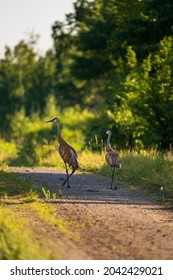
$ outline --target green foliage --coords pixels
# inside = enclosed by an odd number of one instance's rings
[[[127,61],[124,66],[124,69],[126,69],[127,73],[121,83],[121,88],[119,93],[115,92],[114,105],[108,112],[108,116],[111,118],[114,130],[117,130],[116,138],[120,138],[123,148],[126,144],[131,147],[150,147],[156,145],[163,149],[168,149],[169,145],[173,143],[173,137],[172,125],[171,127],[173,113],[172,94],[172,76],[171,69],[173,61],[173,57],[172,53],[173,47],[172,43],[173,39],[172,37],[165,37],[160,43],[158,51],[155,54],[147,56],[140,64],[137,63],[135,53],[132,48],[128,48],[127,56],[126,57]],[[112,87],[110,94],[114,95],[113,89]]]
[[[14,114],[24,110],[27,116],[34,112],[43,113],[46,101],[47,96],[52,93],[54,89],[52,87],[54,83],[54,68],[53,59],[51,53],[47,53],[44,58],[38,56],[34,49],[34,43],[21,41],[15,46],[13,52],[10,48],[6,48],[5,57],[0,60],[0,96],[3,101],[0,106],[0,116],[4,121],[1,126],[7,132],[10,130],[9,121]]]
[[[54,97],[52,96],[47,102],[47,108],[45,111],[45,115],[41,119],[37,114],[33,114],[29,117],[26,116],[24,110],[17,112],[10,122],[12,134],[11,143],[8,143],[3,140],[0,141],[1,148],[0,153],[0,160],[4,163],[11,165],[36,166],[56,166],[63,167],[63,162],[59,155],[58,150],[57,128],[55,124],[46,124],[46,121],[55,117],[59,117],[61,122],[61,129],[62,137],[79,152],[85,147],[86,143],[85,135],[88,135],[89,140],[88,123],[89,121],[94,119],[94,115],[86,109],[81,111],[80,107],[76,106],[73,108],[68,108],[63,111],[60,110],[54,102]]]
[[[45,189],[45,188],[42,187],[42,191],[44,196],[46,199],[50,199],[51,195],[50,197],[50,191]]]
[[[0,139],[0,163],[3,163],[7,161],[7,162],[11,160],[16,158],[17,156],[17,149],[15,143],[7,142],[6,143],[4,139]]]
[[[57,198],[57,194],[54,192],[55,193],[51,193],[47,188],[46,190],[43,186],[41,189],[44,196],[47,200],[52,198],[55,199]],[[61,195],[62,191],[59,191],[58,193],[61,197],[62,193]]]
[[[29,42],[21,41],[12,49],[6,47],[4,58],[0,60],[0,117],[2,121],[0,125],[0,135],[11,143],[12,138],[18,143],[18,158],[21,163],[28,162],[29,165],[40,164],[41,152],[41,146],[46,145],[45,138],[50,143],[52,134],[55,140],[54,127],[47,128],[43,126],[44,119],[62,115],[62,131],[67,141],[74,145],[77,150],[84,149],[87,143],[97,135],[100,142],[105,136],[105,131],[109,128],[113,130],[113,140],[119,147],[142,148],[158,147],[163,150],[168,149],[173,143],[173,130],[172,125],[173,119],[173,97],[172,75],[173,57],[173,39],[172,35],[173,21],[173,5],[171,0],[167,0],[161,3],[157,0],[146,1],[96,0],[75,0],[74,5],[74,12],[67,15],[64,22],[56,21],[52,27],[53,49],[47,52],[44,56],[40,56],[35,49],[36,39],[32,35]],[[38,155],[36,151],[40,150]]]

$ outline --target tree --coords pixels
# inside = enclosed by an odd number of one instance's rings
[[[50,51],[43,57],[39,56],[34,49],[35,42],[31,42],[27,43],[25,41],[21,41],[14,47],[14,51],[7,47],[4,58],[0,60],[0,96],[1,100],[0,109],[0,117],[5,120],[1,125],[1,129],[7,132],[9,127],[9,119],[15,116],[15,113],[23,109],[28,117],[32,113],[36,112],[41,115],[44,113],[47,98],[49,94],[55,95],[55,66],[52,52]]]
[[[150,127],[155,129],[155,133],[157,134],[158,138],[157,144],[163,149],[168,149],[173,143],[173,125],[172,127],[173,119],[173,76],[172,72],[173,62],[173,36],[168,36],[170,37],[166,37],[160,42],[158,51],[152,55],[152,61],[150,73],[149,72],[150,78],[150,89],[148,93],[147,100],[148,107],[150,108],[150,113],[146,117],[150,123]]]
[[[1,98],[0,107],[0,116],[1,120],[3,120],[1,123],[1,135],[4,131],[6,135],[7,134],[9,130],[9,121],[8,119],[9,115],[14,115],[17,110],[19,109],[20,105],[20,100],[19,93],[18,95],[19,89],[16,94],[16,89],[17,79],[16,74],[14,70],[14,59],[11,51],[10,48],[6,47],[5,52],[5,56],[4,58],[0,60],[0,100]]]

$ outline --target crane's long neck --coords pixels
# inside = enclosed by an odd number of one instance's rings
[[[60,130],[60,122],[57,122],[57,130],[58,140],[60,144],[61,135]]]
[[[111,149],[110,138],[111,138],[111,134],[108,134],[107,141],[107,146],[106,144],[107,149]]]

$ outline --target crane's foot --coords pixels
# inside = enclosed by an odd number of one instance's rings
[[[109,189],[116,190],[120,188],[117,186],[113,186],[115,187],[112,186],[107,188]]]

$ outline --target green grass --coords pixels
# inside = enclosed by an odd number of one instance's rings
[[[5,167],[5,171],[1,166],[0,175],[0,196],[1,200],[3,197],[14,197],[12,196],[24,197],[31,200],[37,199],[37,194],[36,194],[39,188],[39,187],[29,181],[30,180],[19,179],[18,175],[12,172],[10,172],[8,171],[8,167]]]
[[[143,150],[139,152],[133,151],[121,151],[120,155],[122,159],[122,169],[116,169],[116,178],[121,181],[128,185],[132,185],[139,189],[149,193],[161,200],[166,200],[173,199],[173,153],[171,152],[164,154],[152,150],[148,151]],[[111,176],[111,170],[109,166],[105,163],[103,163],[103,158],[100,154],[100,161],[97,157],[96,165],[98,161],[101,163],[99,168],[96,171],[96,172],[105,176]],[[92,165],[94,165],[94,155],[92,161]]]
[[[73,236],[73,234],[69,231],[68,226],[69,228],[70,223],[59,218],[57,214],[56,207],[53,205],[49,203],[39,202],[40,201],[36,201],[26,206],[32,211],[34,211],[35,215],[39,219],[46,222],[52,226],[53,227],[58,227],[61,232],[67,234],[69,235],[67,236]]]
[[[52,257],[48,249],[40,243],[35,241],[32,232],[27,225],[26,221],[22,219],[15,213],[11,210],[4,206],[0,206],[0,260],[8,260],[41,259],[48,259]]]
[[[3,139],[0,139],[0,163],[4,162],[8,162],[12,159],[13,161],[16,157],[17,159],[17,149],[16,144],[11,142],[7,142]]]

